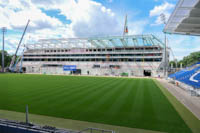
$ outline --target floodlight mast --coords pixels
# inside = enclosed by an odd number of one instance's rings
[[[12,73],[13,71],[14,73],[16,65],[15,64],[16,59],[19,48],[22,42],[23,38],[25,34],[30,21],[29,19],[23,33],[18,45],[18,46],[14,55],[12,58],[12,60],[10,64],[9,69]]]
[[[2,40],[3,44],[2,45],[2,72],[4,72],[4,35],[6,31],[6,27],[2,27],[2,35],[3,33]]]
[[[167,41],[166,32],[164,32],[165,37],[165,41],[164,54],[164,76],[166,79],[168,75],[167,74]],[[167,24],[166,19],[166,17],[164,13],[162,13],[161,15],[160,13],[161,20],[165,26]]]

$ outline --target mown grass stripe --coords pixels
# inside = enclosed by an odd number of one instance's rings
[[[160,89],[154,83],[151,79],[147,79],[115,78],[93,77],[65,76],[34,75],[33,75],[4,74],[6,75],[0,75],[0,109],[22,112],[25,112],[25,105],[29,104],[30,113],[72,119],[76,119],[82,121],[101,123],[113,125],[118,125],[133,128],[138,128],[158,131],[175,133],[177,132],[186,133],[191,132],[187,126],[176,111],[171,105],[167,98],[162,94]],[[167,119],[167,117],[171,118],[175,119]],[[178,128],[175,127],[182,127]]]

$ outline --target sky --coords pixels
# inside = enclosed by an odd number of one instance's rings
[[[167,20],[173,11],[178,0],[0,0],[0,27],[6,27],[7,31],[5,35],[5,48],[10,54],[14,53],[28,19],[31,20],[26,34],[22,44],[25,44],[39,39],[58,38],[84,37],[121,35],[123,34],[124,20],[125,15],[128,14],[128,23],[129,35],[148,34],[152,34],[158,37],[159,39],[164,40],[163,30],[164,26],[160,18],[160,14],[164,13]],[[174,56],[171,55],[171,61],[175,58],[179,60],[193,52],[200,50],[200,38],[198,37],[181,35],[174,35],[167,35],[168,41],[168,46],[172,49]],[[0,50],[2,47],[2,37],[0,37]]]

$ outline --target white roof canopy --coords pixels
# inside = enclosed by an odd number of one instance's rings
[[[183,34],[192,35],[196,35],[200,36],[200,0],[179,0],[179,2],[177,4],[175,9],[171,15],[164,29],[164,32],[168,33]]]

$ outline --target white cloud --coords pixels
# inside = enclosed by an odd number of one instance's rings
[[[69,0],[31,0],[32,3],[37,6],[41,8],[48,9],[56,8],[55,9],[60,7],[58,6],[62,6],[63,4],[63,7],[66,3],[70,4],[69,3],[68,1],[71,1]]]
[[[0,23],[0,27],[4,27],[3,26],[7,27],[9,33],[6,34],[6,37],[5,44],[6,42],[5,49],[8,50],[12,55],[15,50],[17,45],[18,45],[20,39],[23,31],[28,20],[29,19],[31,20],[29,24],[28,30],[25,37],[26,38],[27,36],[34,35],[34,37],[39,36],[41,35],[39,34],[45,34],[54,33],[55,30],[64,26],[64,24],[56,18],[48,16],[44,13],[43,13],[41,9],[37,8],[30,0],[0,0],[0,19],[1,19]],[[45,31],[46,29],[46,33],[41,31]],[[23,44],[25,40],[24,38],[23,42]]]
[[[49,10],[51,9],[55,9],[60,11],[62,15],[66,16],[67,19],[71,20],[71,22],[70,26],[74,33],[74,36],[80,37],[84,37],[102,35],[112,35],[119,34],[120,30],[119,29],[123,27],[119,25],[119,24],[118,20],[112,10],[107,8],[100,3],[90,0],[80,0],[76,1],[74,0],[60,1],[56,4],[52,1],[50,0],[49,4],[45,3],[37,2],[37,7],[42,7]],[[31,0],[35,2],[39,0]]]
[[[61,34],[77,37],[99,36],[108,35],[121,35],[123,30],[123,22],[121,22],[120,16],[116,16],[114,12],[111,9],[107,8],[100,3],[96,2],[92,0],[50,0],[46,1],[40,0],[1,0],[0,9],[0,16],[1,20],[0,25],[6,24],[5,26],[11,29],[18,29],[22,30],[26,24],[28,19],[32,19],[28,29],[32,32],[43,33],[48,30],[47,34],[52,33],[57,33],[63,35]],[[42,12],[41,8],[48,10],[57,10],[69,20],[72,22],[66,25],[56,18],[48,16],[43,12]],[[140,24],[141,21],[137,21],[135,22],[131,22],[130,25],[133,29],[129,28],[131,32],[136,34],[141,32],[145,24],[143,22]],[[67,32],[66,34],[62,32]],[[66,30],[63,29],[66,28]]]
[[[7,36],[7,32],[5,35],[5,48],[8,52],[10,54],[14,54],[15,51],[17,47],[17,45],[19,42],[20,36],[14,35],[9,35],[9,39]],[[0,42],[2,42],[2,38],[0,38]],[[2,49],[2,45],[0,45],[0,49]]]
[[[0,7],[0,18],[4,21],[0,22],[0,26],[5,26],[9,28],[10,29],[23,29],[29,18],[31,21],[31,22],[29,26],[29,29],[34,30],[49,28],[54,28],[58,26],[61,26],[61,22],[56,18],[55,18],[48,16],[39,9],[34,6],[29,0],[26,1],[22,0],[10,0],[5,3],[1,2]],[[0,0],[1,1],[3,0]]]
[[[5,27],[10,28],[8,16],[6,16],[3,12],[3,8],[0,7],[0,20],[1,18],[0,23],[0,27]]]
[[[143,34],[144,29],[145,27],[148,23],[148,21],[146,20],[140,20],[135,22],[131,22],[128,24],[129,34],[129,35],[142,34]]]
[[[28,19],[32,20],[31,21],[29,28],[31,30],[36,30],[50,28],[56,28],[57,26],[61,26],[61,22],[58,19],[50,17],[40,11],[41,10],[36,9],[32,9],[30,10],[26,10],[20,11],[16,13],[15,13],[11,16],[10,17],[10,22],[11,20],[10,25],[11,25],[13,29],[19,29],[17,28],[21,29],[24,28],[25,24],[26,24]]]
[[[111,9],[107,8],[100,3],[90,0],[69,0],[65,1],[63,0],[59,0],[57,4],[55,1],[51,0],[47,2],[36,0],[32,0],[32,2],[36,4],[39,7],[45,8],[47,10],[52,10],[50,9],[59,10],[61,14],[65,16],[67,20],[68,19],[71,20],[71,24],[67,27],[71,30],[75,37],[84,37],[95,36],[114,35],[121,35],[123,31],[123,22],[121,22],[121,17],[116,15]],[[142,30],[145,25],[143,21],[140,25],[139,23],[142,21],[137,21],[129,24],[131,25],[129,29],[132,27],[133,29],[129,30],[132,31],[130,32],[136,34],[141,33]]]
[[[166,2],[164,2],[164,3],[158,6],[156,6],[151,10],[150,11],[149,16],[152,17],[156,17],[155,23],[152,25],[159,25],[163,23],[161,19],[160,14],[164,13],[163,14],[165,15],[166,19],[166,21],[169,19],[171,11],[175,6],[176,5]]]
[[[158,16],[162,13],[168,12],[170,9],[174,8],[174,5],[167,2],[166,2],[161,5],[153,7],[155,8],[150,11],[150,16]]]
[[[124,16],[120,16],[116,14],[110,9],[106,7],[100,3],[92,0],[48,0],[0,0],[0,27],[5,26],[11,30],[11,31],[16,30],[20,31],[21,34],[17,33],[20,37],[26,24],[28,19],[31,19],[30,26],[29,24],[28,31],[25,37],[34,39],[45,38],[72,37],[87,37],[94,36],[117,35],[122,35],[124,22],[123,20]],[[136,20],[138,21],[128,23],[129,30],[129,34],[140,34],[142,33],[147,22],[146,20]],[[67,24],[63,23],[62,21],[57,18],[49,16],[43,10],[48,11],[55,10],[61,13],[60,14],[65,16],[66,20],[70,20],[71,22]],[[19,41],[20,38],[16,37],[11,39]],[[13,41],[9,41],[8,45],[12,45]],[[7,47],[10,51],[15,47]]]

